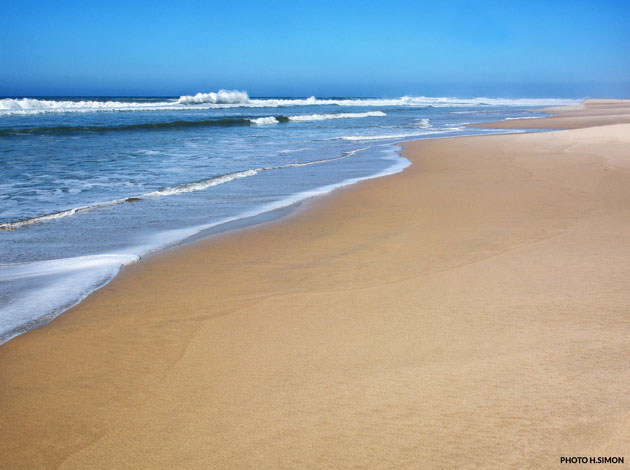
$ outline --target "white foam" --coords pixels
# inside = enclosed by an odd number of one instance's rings
[[[322,121],[326,120],[343,119],[351,119],[371,117],[382,117],[387,115],[381,111],[369,111],[371,112],[353,113],[334,113],[314,114],[294,115],[285,117],[290,121],[297,122]],[[268,117],[263,117],[250,119],[250,123],[257,125],[264,125],[277,124],[280,122],[277,117],[270,116]]]
[[[102,207],[118,204],[125,202],[125,199],[118,199],[114,200],[94,203],[89,205],[81,206],[53,213],[35,217],[28,219],[15,222],[7,222],[0,224],[0,230],[14,230],[24,226],[46,221],[72,216],[78,213]]]
[[[193,105],[206,105],[206,107],[229,107],[248,104],[249,98],[246,91],[220,90],[218,92],[200,93],[193,96],[183,96],[176,100],[139,102],[135,101],[130,102],[111,100],[82,100],[76,101],[70,100],[34,99],[28,98],[14,99],[8,98],[0,100],[0,115],[56,113],[96,112],[149,111],[176,110],[188,110]]]
[[[280,154],[294,153],[310,150],[309,148],[298,148],[296,149],[288,149],[279,151]]]
[[[277,124],[280,122],[274,117],[262,117],[260,118],[250,119],[250,123],[251,122],[256,125],[264,125]]]
[[[426,129],[431,127],[430,120],[427,118],[421,118],[416,120],[418,124],[418,127]]]
[[[583,100],[536,98],[507,99],[501,98],[461,98],[447,97],[405,96],[397,98],[364,98],[330,99],[311,97],[303,99],[254,99],[249,97],[247,91],[229,90],[219,90],[218,92],[200,93],[182,96],[178,99],[159,102],[128,102],[112,100],[85,100],[77,101],[22,98],[18,99],[7,98],[0,100],[0,115],[51,113],[92,112],[183,110],[194,108],[230,108],[237,107],[266,108],[325,105],[364,107],[395,107],[399,106],[428,107],[516,106],[520,107],[537,106],[553,106],[577,104]]]
[[[413,137],[417,137],[432,134],[437,134],[456,130],[458,129],[449,129],[447,130],[429,130],[420,132],[404,133],[395,134],[369,135],[347,136],[343,136],[331,140],[364,141],[398,139]]]
[[[28,291],[24,292],[17,298],[0,306],[0,344],[28,330],[48,322],[64,311],[83,300],[88,294],[110,281],[118,272],[123,265],[139,260],[137,255],[114,254],[101,254],[97,255],[6,265],[0,265],[0,281],[4,282],[6,290],[27,281],[34,286]],[[38,285],[43,283],[45,287]]]
[[[0,281],[17,280],[52,275],[67,274],[86,269],[91,269],[104,266],[119,265],[138,260],[138,256],[111,254],[102,254],[100,255],[82,256],[70,258],[11,264],[6,264],[0,265]]]
[[[168,196],[198,191],[229,182],[238,179],[256,175],[262,170],[260,169],[252,169],[238,172],[237,172],[196,182],[173,186],[156,191],[144,194],[140,197]]]
[[[144,111],[163,110],[167,109],[182,110],[189,109],[188,107],[180,106],[174,106],[172,102],[160,102],[150,103],[130,102],[108,101],[84,100],[79,101],[61,100],[45,100],[24,98],[20,99],[7,99],[0,100],[0,115],[38,114],[53,113],[75,113],[98,112]]]
[[[333,99],[317,98],[313,96],[306,99],[250,99],[246,105],[253,107],[305,106],[316,105],[324,105],[378,107],[398,106],[421,107],[466,107],[489,106],[516,106],[520,107],[539,106],[554,106],[581,103],[583,100],[548,98],[521,98],[517,99],[501,98],[488,98],[484,97],[470,98],[411,96],[405,96],[397,98],[361,98]]]
[[[364,118],[369,117],[381,117],[386,116],[386,113],[379,111],[369,111],[371,112],[355,113],[337,113],[315,114],[288,116],[288,120],[298,122],[305,121],[320,121],[334,119]]]
[[[198,93],[193,96],[181,96],[177,101],[178,103],[187,105],[196,104],[245,104],[249,102],[249,97],[246,91],[230,90],[223,90],[223,89],[218,92],[202,93]]]

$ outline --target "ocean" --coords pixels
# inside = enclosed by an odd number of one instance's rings
[[[253,98],[243,91],[223,91],[176,97],[0,98],[0,344],[28,330],[44,324],[110,281],[125,264],[134,262],[143,256],[189,239],[283,215],[304,200],[359,181],[401,171],[410,163],[397,153],[397,144],[403,140],[503,132],[465,127],[468,123],[541,116],[531,111],[540,106],[574,104],[578,100],[408,97],[394,98]]]

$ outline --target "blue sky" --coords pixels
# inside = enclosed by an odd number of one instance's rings
[[[440,1],[262,1],[205,2],[187,1],[20,1],[0,0],[3,21],[0,30],[0,95],[180,95],[223,88],[247,90],[251,96],[397,96],[405,94],[441,96],[572,96],[630,96],[630,1],[621,0]]]

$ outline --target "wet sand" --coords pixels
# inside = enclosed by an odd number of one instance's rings
[[[0,346],[0,468],[106,468],[341,468],[524,469],[561,468],[560,456],[624,456],[630,462],[630,171],[630,123],[553,132],[426,140],[404,144],[404,154],[414,164],[402,173],[362,183],[313,201],[281,221],[224,234],[157,255],[125,269],[113,282],[49,324]],[[569,110],[584,126],[601,124],[601,115]],[[613,102],[604,116],[624,115],[626,103]],[[558,127],[555,117],[525,124]]]
[[[550,113],[552,115],[544,119],[516,119],[489,123],[473,124],[469,127],[497,128],[506,129],[574,129],[624,123],[630,123],[630,100],[617,100],[589,99],[578,105],[546,108],[542,108],[535,111]]]

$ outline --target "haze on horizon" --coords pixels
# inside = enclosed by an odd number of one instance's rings
[[[195,1],[84,2],[36,0],[3,4],[3,27],[0,31],[0,96],[120,96],[143,95],[168,96],[213,91],[221,88],[245,90],[252,96],[398,96],[402,95],[536,97],[630,97],[630,57],[626,47],[630,42],[630,1],[476,1],[419,2],[415,1],[370,2],[353,0],[345,2],[264,2],[244,1],[229,5]]]

